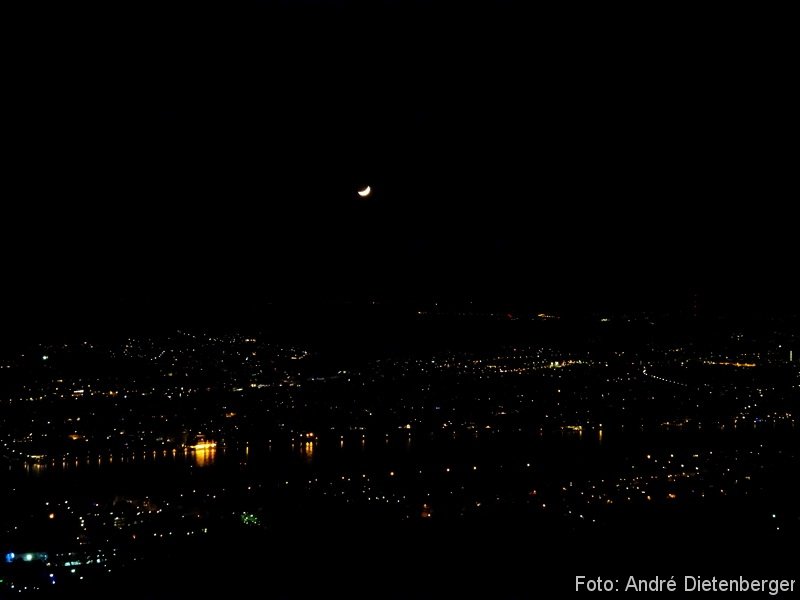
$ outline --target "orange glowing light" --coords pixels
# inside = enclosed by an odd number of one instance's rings
[[[738,368],[753,368],[758,365],[755,363],[734,362],[730,361],[704,361],[704,363],[708,365],[725,366],[730,366]]]
[[[215,441],[207,441],[203,442],[199,442],[189,447],[195,450],[204,450],[215,449],[217,445]]]
[[[194,460],[197,467],[204,467],[212,464],[215,462],[216,454],[216,442],[210,441],[202,441],[204,442],[199,442],[189,448],[194,449]]]

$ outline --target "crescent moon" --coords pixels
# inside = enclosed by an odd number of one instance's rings
[[[357,191],[358,195],[363,198],[369,196],[371,192],[371,188],[368,184],[364,189],[360,190]]]

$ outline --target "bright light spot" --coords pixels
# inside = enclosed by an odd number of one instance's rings
[[[200,442],[190,446],[192,449],[199,450],[204,450],[209,449],[216,448],[216,442],[210,441],[208,442]]]

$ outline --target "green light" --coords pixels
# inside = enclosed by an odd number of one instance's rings
[[[260,518],[256,515],[252,513],[243,512],[240,516],[240,520],[242,524],[250,526],[260,526]]]

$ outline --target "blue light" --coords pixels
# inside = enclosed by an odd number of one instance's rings
[[[10,552],[5,555],[5,560],[8,564],[19,560],[26,562],[40,561],[45,562],[48,560],[48,553],[44,552],[32,552],[18,555],[13,552]]]

